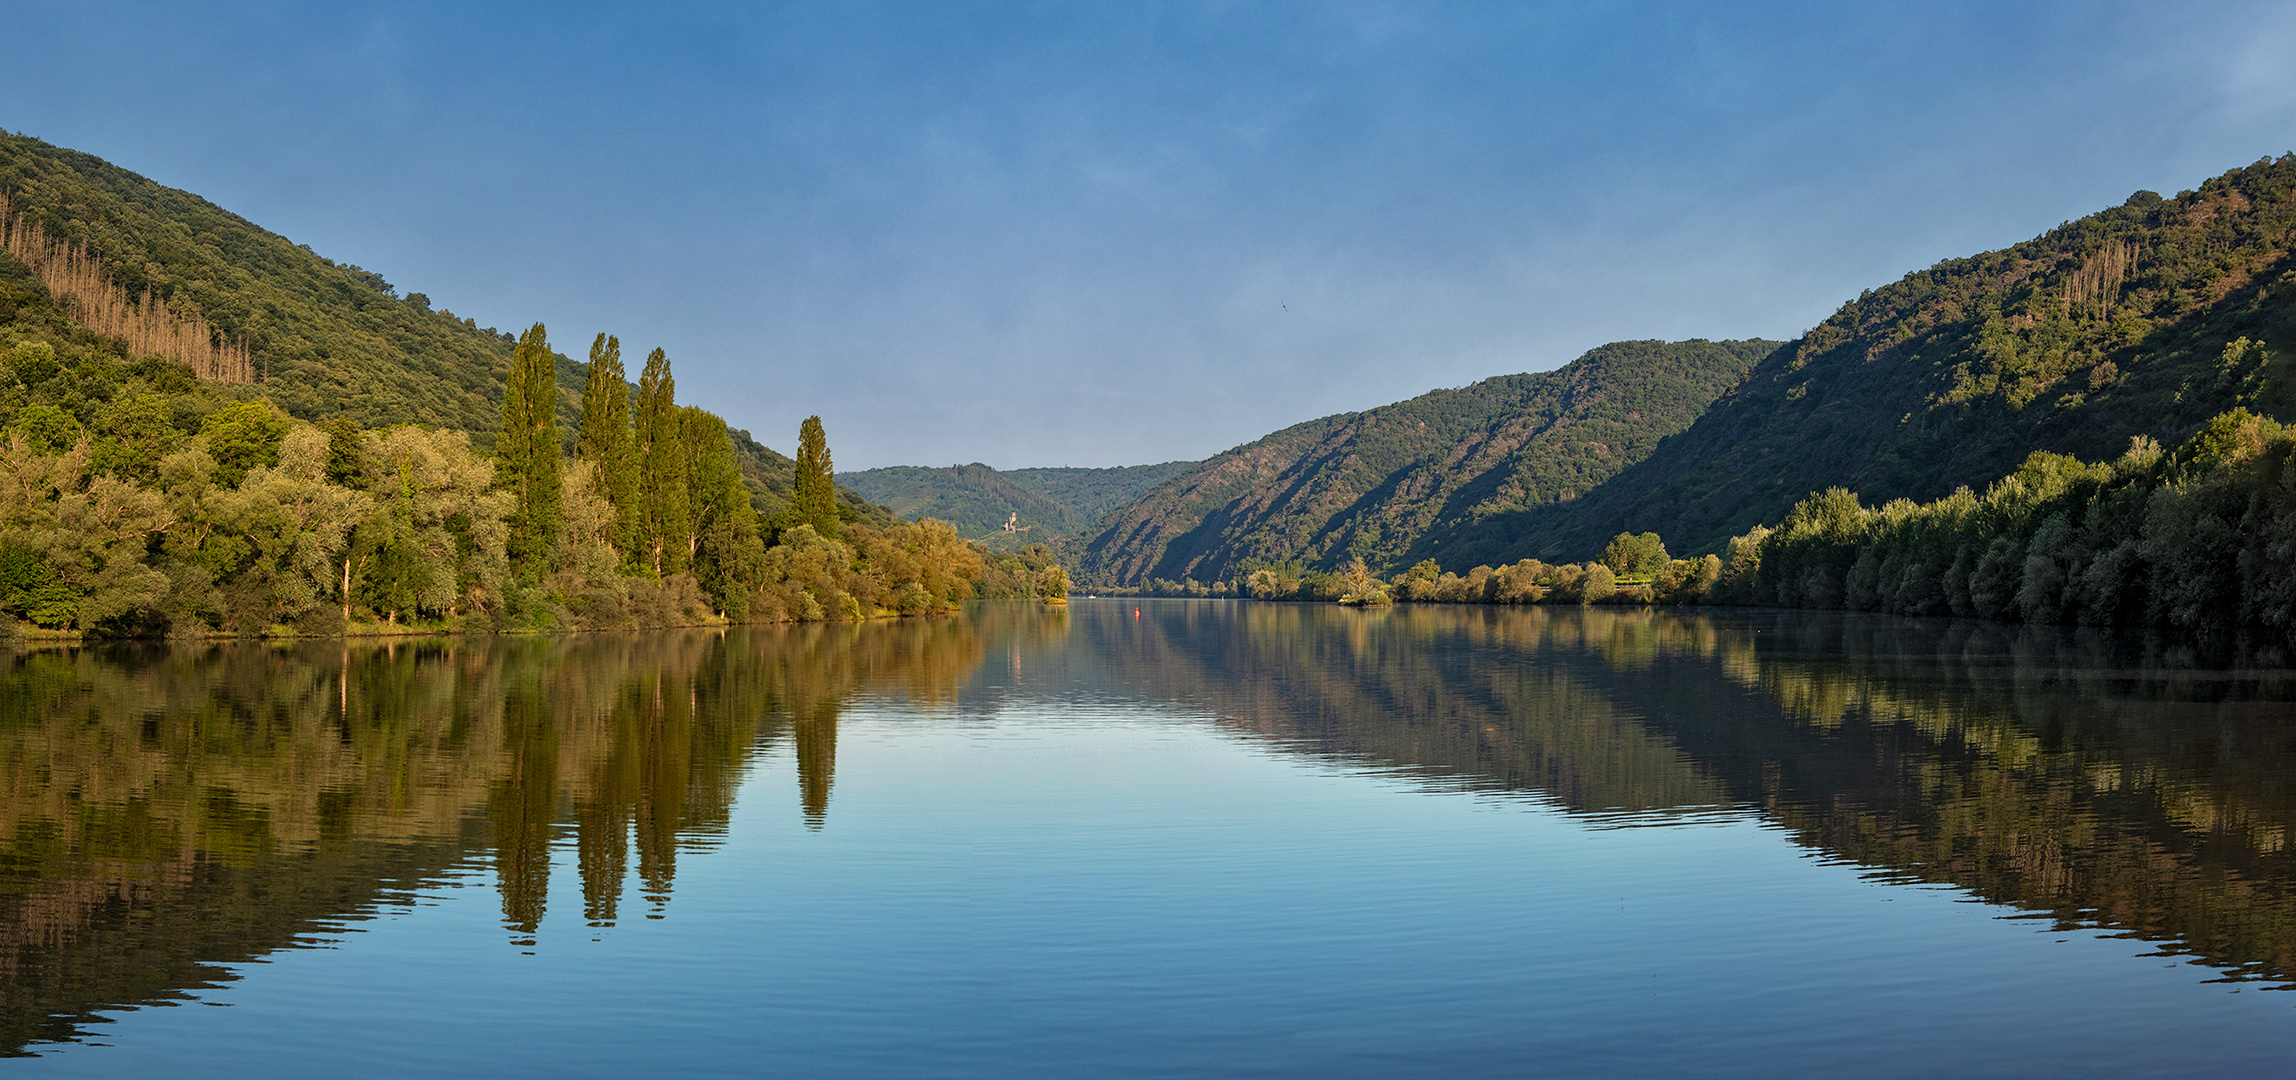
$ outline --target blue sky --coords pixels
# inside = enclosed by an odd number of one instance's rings
[[[11,3],[0,71],[0,126],[95,154],[216,203],[488,326],[549,325],[554,345],[579,356],[597,331],[671,354],[681,394],[786,451],[803,416],[821,414],[842,470],[894,464],[1111,465],[1203,457],[1304,419],[1562,362],[1606,340],[1794,336],[1861,290],[1946,258],[2007,245],[2150,188],[2168,195],[2232,167],[2296,149],[2296,6],[2281,4],[1164,4],[324,5]]]

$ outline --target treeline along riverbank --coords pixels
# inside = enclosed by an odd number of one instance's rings
[[[597,337],[571,455],[559,427],[553,352],[539,323],[517,340],[502,401],[502,424],[493,454],[479,452],[465,432],[410,426],[365,427],[349,419],[295,420],[251,388],[222,387],[161,356],[127,362],[94,349],[59,354],[48,341],[20,341],[0,355],[0,392],[13,415],[0,435],[0,614],[36,633],[123,636],[612,629],[752,621],[836,620],[945,611],[972,595],[1019,596],[1065,592],[1065,574],[1039,552],[986,558],[940,521],[873,525],[838,500],[825,433],[817,417],[805,422],[789,500],[770,516],[759,514],[723,419],[677,401],[670,361],[655,349],[632,394],[614,337]]]
[[[2173,451],[2141,436],[2113,461],[2085,462],[2069,455],[2039,452],[1979,493],[1966,488],[1925,504],[1902,498],[1871,508],[1842,487],[1810,494],[1775,527],[1759,526],[1730,540],[1724,553],[1673,559],[1656,533],[1619,534],[1596,562],[1552,565],[1531,559],[1452,574],[1429,559],[1383,582],[1359,562],[1332,573],[1303,572],[1294,564],[1257,567],[1240,583],[1162,589],[1172,593],[1383,604],[1398,600],[1458,603],[1697,603],[1979,618],[2006,622],[2157,629],[2197,641],[2285,651],[2296,628],[2296,428],[2240,407],[2217,416]],[[2242,339],[2225,348],[2222,369],[2227,380],[2252,381],[2271,361],[2261,345]]]

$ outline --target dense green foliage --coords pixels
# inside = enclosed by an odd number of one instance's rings
[[[1622,578],[1648,578],[1660,572],[1670,560],[1662,539],[1655,533],[1646,533],[1640,535],[1621,533],[1605,547],[1600,562]]]
[[[2149,192],[2001,251],[1943,262],[1852,300],[1810,333],[1769,357],[1680,437],[1568,507],[1538,508],[1490,523],[1508,540],[1501,555],[1589,555],[1617,531],[1656,531],[1686,550],[1713,550],[1758,523],[1779,521],[1803,493],[1841,485],[1877,501],[1935,499],[2006,474],[2036,450],[2095,460],[2115,455],[2136,435],[2175,445],[2209,418],[2244,401],[2258,411],[2287,417],[2296,405],[2285,354],[2238,387],[2220,376],[2219,360],[2226,343],[2242,338],[2278,344],[2296,339],[2296,155],[2233,170],[2168,200]]]
[[[791,523],[809,526],[822,536],[834,538],[838,534],[840,521],[835,506],[833,463],[826,442],[825,430],[818,416],[810,416],[801,424],[798,455],[795,462],[789,517]]]
[[[687,457],[682,435],[682,418],[675,403],[674,377],[664,351],[658,348],[649,354],[639,383],[635,413],[634,449],[639,465],[640,482],[638,488],[642,504],[638,559],[655,575],[676,573],[686,569],[690,528]]]
[[[579,423],[577,457],[593,465],[600,493],[616,508],[613,536],[614,545],[635,568],[645,519],[639,499],[638,463],[633,433],[629,389],[621,360],[619,339],[601,332],[593,342]]]
[[[976,595],[983,599],[1020,599],[1064,597],[1069,589],[1069,581],[1056,553],[1047,545],[1031,543],[1014,551],[985,553],[982,572],[975,582]]]
[[[727,620],[831,619],[946,611],[985,578],[983,559],[946,524],[844,522],[841,537],[823,537],[809,524],[784,524],[770,548],[743,482],[731,434],[719,417],[665,399],[653,449],[684,482],[686,516],[643,538],[673,569],[659,571],[616,548],[618,511],[593,459],[561,460],[544,418],[505,399],[506,426],[497,455],[482,455],[461,432],[405,426],[370,431],[344,420],[321,426],[293,420],[262,399],[212,407],[197,385],[181,399],[138,391],[104,412],[92,431],[56,405],[28,405],[0,435],[0,615],[50,629],[113,635],[325,633],[406,626],[448,630],[607,628],[682,625]],[[32,370],[51,359],[43,349],[23,347],[7,355]],[[593,435],[603,435],[607,419],[584,417]],[[1031,588],[1050,581],[1039,564]],[[540,327],[526,336],[539,350]],[[661,486],[642,474],[640,489]]]
[[[1650,453],[1666,437],[1684,429],[1777,343],[1688,341],[1679,343],[1627,342],[1603,346],[1552,372],[1506,376],[1372,410],[1313,420],[1216,456],[1155,489],[1109,519],[1080,559],[1084,579],[1103,585],[1141,585],[1156,579],[1220,583],[1249,572],[1247,565],[1298,560],[1308,567],[1333,570],[1351,558],[1390,568],[1430,557],[1459,562],[1490,557],[1506,544],[1487,524],[1532,507],[1567,504]]]
[[[785,518],[793,490],[795,463],[793,459],[757,442],[746,429],[731,429],[729,433],[744,480],[761,520],[781,520]],[[899,519],[889,508],[870,501],[852,490],[841,485],[836,490],[836,513],[840,524],[862,522],[878,528],[889,527]]]
[[[1794,506],[1776,528],[1759,526],[1729,541],[1726,554],[1671,561],[1653,533],[1614,537],[1604,564],[1551,567],[1533,560],[1454,576],[1426,562],[1397,577],[1392,588],[1399,599],[1477,603],[1536,603],[1541,601],[1707,603],[1972,617],[2011,622],[2157,628],[2201,643],[2244,643],[2283,660],[2296,636],[2296,428],[2239,407],[2212,419],[2171,453],[2143,435],[2111,462],[2085,462],[2068,455],[2039,451],[1980,495],[1966,488],[1929,503],[1898,499],[1872,509],[1843,487],[1812,494]],[[2275,361],[2268,352],[2241,338],[2221,353],[2224,377],[2256,387]],[[1323,598],[1317,589],[1263,569],[1248,580],[1255,596]],[[1652,577],[1647,586],[1619,589],[1609,572],[1618,567]]]
[[[1001,474],[1019,488],[1057,502],[1087,526],[1128,505],[1155,486],[1194,467],[1199,462],[1177,461],[1156,464],[1102,468],[1040,467],[1006,470]]]
[[[556,381],[545,329],[539,322],[520,335],[506,380],[497,453],[503,465],[502,480],[513,496],[509,555],[516,564],[539,571],[545,566],[561,521],[562,497],[560,478],[560,447],[556,411]]]
[[[816,417],[801,428],[801,457],[789,482],[796,497],[777,521],[761,524],[743,483],[732,435],[723,420],[704,410],[676,404],[674,372],[663,350],[655,349],[647,360],[633,411],[613,393],[591,395],[581,422],[585,445],[629,446],[637,463],[625,506],[617,504],[596,460],[579,460],[567,484],[565,526],[547,560],[551,570],[549,602],[566,606],[558,621],[587,626],[673,625],[720,617],[732,620],[835,619],[942,611],[971,596],[983,562],[945,523],[898,524],[882,529],[840,517],[829,475],[826,435]],[[624,521],[639,521],[632,548],[616,546]],[[768,547],[764,527],[776,533]],[[813,517],[798,515],[809,504]]]
[[[432,306],[420,292],[402,297],[380,276],[349,264],[337,264],[187,192],[171,189],[86,154],[53,147],[30,137],[0,133],[0,189],[56,239],[86,243],[131,294],[149,287],[175,310],[199,313],[223,335],[250,344],[265,394],[294,418],[347,415],[368,426],[409,422],[491,433],[513,339]],[[0,299],[0,334],[15,313]]]
[[[1384,604],[1396,601],[1503,605],[1553,603],[1588,604],[1645,602],[1652,593],[1647,587],[1621,588],[1616,571],[1604,563],[1551,565],[1527,559],[1513,564],[1475,567],[1464,575],[1442,572],[1433,560],[1424,560],[1383,583],[1358,559],[1333,572],[1301,571],[1296,563],[1256,568],[1244,578],[1244,593],[1255,599],[1333,601],[1344,604]]]
[[[1772,606],[1970,616],[2007,621],[2166,628],[2200,639],[2253,641],[2281,648],[2296,634],[2296,429],[2239,408],[2214,418],[2171,453],[2141,435],[2114,461],[2086,463],[2067,455],[2038,452],[1979,496],[1966,488],[1927,504],[1898,499],[1872,510],[1840,487],[1812,495],[1793,508],[1776,529],[1756,529],[1732,541],[1729,559],[1711,599]],[[2249,350],[2243,340],[2225,351],[2229,360]]]
[[[904,519],[936,518],[949,521],[970,538],[1014,548],[1039,543],[1052,543],[1077,534],[1086,524],[1074,510],[1045,495],[1023,487],[1009,475],[980,463],[943,468],[897,466],[839,475],[839,481],[873,501],[885,504]]]
[[[197,433],[210,415],[252,396],[249,388],[201,381],[186,366],[156,357],[131,358],[119,340],[96,335],[71,319],[21,263],[0,252],[0,427],[23,429],[35,444],[49,449],[68,447],[81,431],[97,432],[96,451],[107,469],[128,471],[148,480],[158,460],[157,449],[176,433]]]
[[[842,474],[838,479],[863,497],[884,504],[905,519],[937,518],[949,521],[977,542],[993,549],[1015,549],[1036,543],[1059,545],[1089,535],[1106,514],[1130,504],[1156,485],[1194,466],[1196,462],[1169,462],[1164,464],[1107,468],[1031,468],[1001,471],[979,463],[941,468],[902,466]]]

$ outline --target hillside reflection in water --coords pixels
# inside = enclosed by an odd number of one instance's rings
[[[229,966],[325,938],[451,874],[484,866],[500,899],[505,948],[533,948],[545,927],[552,874],[577,874],[585,927],[675,917],[678,863],[723,841],[747,766],[762,754],[789,752],[797,766],[788,811],[818,829],[835,817],[839,714],[862,702],[921,702],[958,716],[995,714],[1017,702],[1146,702],[1219,725],[1258,745],[1439,790],[1528,798],[1609,827],[1757,813],[1812,850],[1898,880],[1946,884],[2063,926],[2108,927],[2267,985],[2296,974],[2296,868],[2289,855],[2296,672],[2179,667],[2110,637],[1946,621],[1778,614],[1411,608],[1383,611],[1218,602],[1077,603],[1075,612],[983,603],[957,619],[576,638],[35,649],[11,657],[0,693],[1,1050],[81,1037],[100,1011],[181,999],[230,979]]]
[[[1820,614],[1409,607],[1362,613],[1283,605],[1149,607],[1143,620],[1094,623],[1121,682],[1200,700],[1216,715],[1305,751],[1430,773],[1469,788],[1537,793],[1573,811],[1624,824],[1661,824],[1680,814],[1749,805],[1790,831],[1796,842],[1899,879],[1947,884],[2057,920],[2056,926],[2114,928],[2226,968],[2226,977],[2283,980],[2296,972],[2296,864],[2287,847],[2296,818],[2296,670],[2203,667],[2122,636],[1964,621]]]

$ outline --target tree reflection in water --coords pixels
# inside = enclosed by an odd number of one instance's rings
[[[2225,977],[2285,983],[2296,970],[2296,858],[2287,845],[2296,821],[2296,670],[2206,666],[2135,637],[1979,622],[1835,614],[1409,607],[1363,613],[1310,605],[1157,605],[1152,620],[1094,622],[1124,681],[1202,698],[1222,717],[1301,750],[1404,769],[1448,786],[1531,792],[1607,822],[1663,823],[1683,813],[1747,806],[1787,828],[1797,842],[1899,880],[1949,884],[2052,920],[2055,927],[2116,930],[2223,968]]]
[[[829,822],[841,713],[875,696],[990,713],[1014,702],[1134,701],[1142,711],[1209,718],[1280,751],[1406,776],[1433,789],[1523,795],[1605,827],[1660,824],[1702,814],[1761,814],[1802,844],[1899,880],[1946,883],[2066,926],[2108,927],[2195,956],[2235,977],[2284,981],[2296,968],[2296,867],[2286,845],[2296,816],[2296,672],[2204,667],[2123,638],[1962,622],[1788,613],[1318,606],[1171,601],[1078,605],[975,604],[963,618],[631,635],[280,645],[129,646],[16,652],[0,677],[0,1049],[75,1037],[98,1009],[179,999],[228,977],[222,968],[333,931],[462,868],[491,865],[509,942],[531,950],[542,939],[552,872],[570,855],[592,934],[622,920],[627,889],[649,919],[668,914],[679,860],[721,841],[746,764],[786,745],[797,766],[796,812],[811,830]]]
[[[0,674],[0,1042],[0,1050],[75,1036],[98,1009],[178,999],[229,978],[223,967],[332,931],[471,861],[491,858],[510,940],[531,948],[546,913],[554,846],[570,836],[587,924],[614,926],[632,870],[648,917],[660,917],[671,899],[679,854],[711,848],[725,832],[743,764],[787,739],[798,743],[802,814],[817,827],[827,814],[838,707],[862,691],[946,701],[983,654],[978,632],[963,619],[878,624],[564,637],[295,644],[138,645],[21,651]]]

